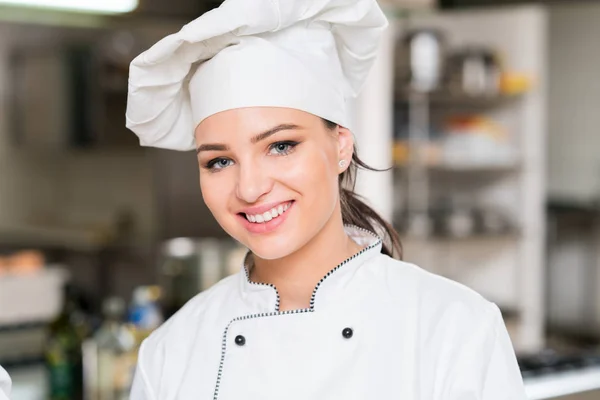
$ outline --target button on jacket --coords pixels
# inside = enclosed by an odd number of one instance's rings
[[[132,400],[216,399],[221,400],[393,399],[404,400],[526,400],[525,391],[511,342],[497,306],[463,285],[430,273],[414,265],[393,259],[381,253],[381,241],[372,234],[359,228],[347,226],[347,233],[365,249],[329,272],[317,285],[307,309],[279,312],[279,296],[273,285],[251,283],[245,268],[196,296],[142,344],[131,396]]]

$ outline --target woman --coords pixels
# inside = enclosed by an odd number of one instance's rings
[[[359,92],[376,54],[378,39],[387,22],[375,0],[229,0],[156,44],[132,62],[126,124],[139,136],[142,145],[197,152],[202,193],[205,203],[224,230],[250,250],[238,274],[228,277],[193,299],[142,344],[131,399],[327,399],[480,400],[526,399],[514,352],[498,308],[469,289],[391,257],[401,253],[396,233],[344,185],[360,162],[356,155],[345,101]],[[378,238],[375,232],[383,233],[385,242]]]

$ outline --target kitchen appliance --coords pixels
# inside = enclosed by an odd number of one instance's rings
[[[547,304],[548,326],[553,330],[569,336],[588,338],[600,342],[600,210],[594,205],[564,205],[554,202],[549,207],[548,259],[547,280]]]
[[[545,350],[537,354],[519,358],[518,361],[529,400],[594,400],[600,398],[600,354],[592,351],[564,354],[551,350]]]
[[[58,315],[62,308],[63,300],[62,294],[63,286],[68,278],[66,271],[59,268],[46,268],[34,273],[14,275],[9,274],[0,276],[0,328],[35,323],[48,322]]]
[[[28,362],[41,360],[44,354],[47,337],[47,327],[43,324],[38,323],[34,324],[20,325],[0,327],[0,365],[6,366],[7,364]]]
[[[63,306],[63,287],[69,276],[63,269],[56,268],[45,268],[38,271],[25,274],[10,274],[0,275],[0,365],[7,366],[31,363],[38,363],[43,360],[47,335],[47,324],[59,314]]]

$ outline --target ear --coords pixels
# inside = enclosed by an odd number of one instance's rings
[[[339,168],[340,173],[346,170],[350,164],[353,155],[354,147],[354,136],[350,130],[341,126],[338,126],[338,161],[344,160],[345,162]]]

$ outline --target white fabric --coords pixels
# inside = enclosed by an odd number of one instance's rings
[[[131,400],[217,399],[222,400],[391,399],[416,400],[526,400],[525,391],[511,342],[497,306],[464,286],[427,272],[414,265],[398,261],[381,254],[381,242],[363,231],[348,227],[348,232],[361,244],[371,243],[368,249],[329,274],[315,290],[313,308],[296,312],[277,312],[277,292],[272,286],[249,283],[244,271],[227,278],[193,299],[142,344]],[[345,328],[353,328],[353,336],[348,339],[341,334]],[[243,346],[237,345],[234,340],[240,334],[246,339]]]
[[[7,372],[0,365],[0,400],[9,400],[10,396],[11,388],[11,380]]]
[[[141,145],[180,150],[194,149],[194,129],[201,121],[211,115],[229,109],[254,106],[288,107],[303,110],[351,128],[346,108],[346,100],[358,94],[376,57],[379,39],[388,22],[375,0],[227,0],[218,7],[186,25],[178,32],[164,38],[132,61],[130,71],[126,126],[139,136]]]

